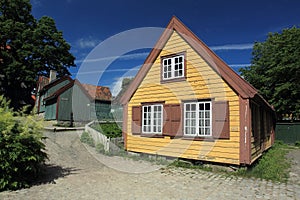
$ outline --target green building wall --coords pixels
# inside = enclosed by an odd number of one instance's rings
[[[59,97],[47,102],[48,103],[45,108],[45,120],[71,121],[71,113],[73,113],[73,121],[79,121],[86,122],[94,120],[111,120],[111,115],[110,113],[111,109],[111,105],[110,101],[101,101],[97,100],[95,101],[91,101],[83,90],[75,83],[72,87],[61,93]],[[56,111],[57,113],[57,120],[56,117]]]
[[[56,112],[57,104],[56,102],[52,102],[46,106],[45,109],[45,117],[44,115],[45,120],[56,120]]]
[[[45,112],[46,111],[46,107],[43,102],[44,99],[55,92],[59,89],[63,87],[69,83],[71,82],[69,80],[66,80],[62,81],[63,82],[56,84],[58,85],[55,85],[47,90],[45,93],[39,94],[40,95],[39,99],[40,97],[40,106],[39,113]]]

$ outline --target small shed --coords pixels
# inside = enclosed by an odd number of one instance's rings
[[[74,121],[89,121],[97,119],[103,120],[108,119],[110,115],[111,99],[111,93],[108,87],[90,85],[88,84],[82,84],[77,80],[72,80],[71,82],[64,86],[60,88],[44,99],[45,105],[45,119],[47,120],[70,121],[72,116]]]
[[[235,165],[251,165],[266,150],[271,147],[274,142],[275,134],[274,130],[275,114],[274,110],[263,98],[254,87],[247,82],[235,72],[177,18],[173,17],[169,23],[132,82],[120,100],[123,107],[123,133],[126,151],[198,160]]]

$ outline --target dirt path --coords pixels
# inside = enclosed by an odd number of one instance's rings
[[[123,159],[118,157],[108,157],[95,153],[92,148],[87,148],[80,142],[78,133],[74,132],[49,132],[45,134],[50,138],[46,140],[46,144],[50,158],[45,175],[41,178],[39,183],[29,188],[10,192],[8,191],[0,193],[0,199],[28,199],[32,200],[53,199],[143,199],[250,199],[300,199],[300,184],[283,184],[275,183],[253,179],[245,179],[233,177],[227,177],[217,174],[201,171],[177,169],[158,169],[162,166],[155,166],[150,163]]]

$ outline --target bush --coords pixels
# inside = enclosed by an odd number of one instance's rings
[[[295,144],[296,147],[300,147],[300,141],[296,141]]]
[[[9,189],[12,190],[29,186],[38,175],[41,169],[41,164],[43,164],[47,158],[47,155],[44,151],[46,146],[42,143],[43,136],[41,131],[43,127],[31,116],[25,116],[21,114],[14,113],[9,107],[9,102],[7,102],[3,96],[0,96],[0,191]]]
[[[95,142],[91,135],[87,132],[83,132],[81,136],[80,141],[87,144],[92,147],[95,147]]]

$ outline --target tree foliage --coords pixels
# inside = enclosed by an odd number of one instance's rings
[[[3,96],[0,96],[0,190],[11,189],[16,189],[28,186],[39,174],[41,168],[41,164],[47,159],[47,155],[44,151],[46,146],[41,141],[43,137],[41,132],[42,126],[31,116],[26,116],[18,115],[11,110],[8,106],[8,103]]]
[[[48,76],[51,69],[57,71],[59,76],[68,75],[69,73],[68,68],[74,66],[74,57],[69,51],[71,46],[64,40],[62,32],[57,30],[55,23],[53,19],[45,16],[37,20],[31,15],[31,5],[29,0],[0,0],[0,73],[1,93],[10,99],[14,108],[17,108],[23,104],[28,104],[31,100],[31,91],[36,85],[37,77],[40,75],[44,75]]]
[[[281,119],[285,116],[292,118],[299,118],[300,112],[300,28],[294,27],[289,29],[285,29],[280,33],[270,33],[266,41],[262,42],[256,42],[253,48],[253,54],[251,66],[241,69],[241,75],[255,87],[256,87],[268,102],[273,105],[278,115],[279,119]]]

